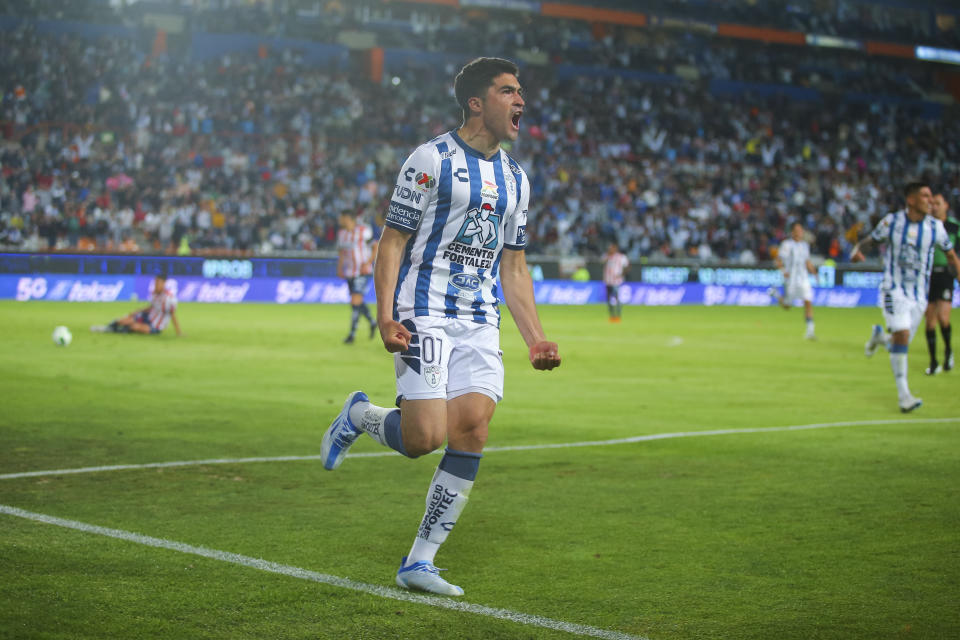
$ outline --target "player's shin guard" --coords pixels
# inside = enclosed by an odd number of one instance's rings
[[[401,424],[401,413],[399,409],[380,407],[369,403],[364,406],[355,409],[358,415],[350,415],[352,419],[359,429],[365,432],[382,445],[391,448],[405,456],[410,457],[403,444]]]
[[[478,469],[482,454],[459,451],[447,448],[432,480],[426,501],[426,510],[407,560],[407,565],[419,562],[433,562],[440,545],[445,541],[467,503]]]
[[[356,328],[360,314],[360,305],[351,305],[350,335],[353,336],[355,333]]]
[[[368,322],[372,323],[374,322],[370,313],[368,306],[364,301],[358,307],[360,315],[365,318]]]
[[[908,361],[907,355],[908,349],[908,345],[892,344],[890,348],[890,361],[898,393],[898,397],[903,399],[911,396],[907,381]]]

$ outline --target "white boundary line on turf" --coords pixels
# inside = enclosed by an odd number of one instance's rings
[[[268,572],[311,581],[380,597],[474,614],[525,625],[561,631],[577,635],[613,640],[649,640],[644,637],[556,620],[550,618],[465,602],[448,598],[411,593],[400,589],[369,584],[238,554],[206,548],[121,530],[108,528],[23,510],[18,508],[0,504],[0,513],[88,533],[203,557]]]
[[[511,451],[521,451],[616,445],[668,439],[710,436],[783,432],[843,427],[874,426],[896,424],[930,424],[960,422],[960,417],[945,418],[865,420],[768,427],[742,428],[662,433],[607,440],[562,443],[490,447],[484,448],[484,453]],[[87,467],[68,469],[35,471],[0,474],[0,480],[48,476],[91,473],[110,471],[229,464],[242,464],[260,462],[276,462],[321,460],[319,455],[294,456],[228,458]],[[348,458],[375,458],[401,455],[391,450],[387,451],[347,454]]]

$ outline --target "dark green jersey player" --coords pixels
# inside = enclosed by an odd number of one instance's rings
[[[931,273],[926,314],[926,336],[930,358],[930,366],[924,371],[928,376],[952,369],[954,364],[951,342],[950,312],[952,305],[954,290],[954,280],[957,275],[951,272],[946,256],[940,248],[935,248],[933,267]],[[942,194],[937,194],[934,199],[931,215],[942,221],[955,247],[960,237],[960,221],[950,215],[949,206]],[[945,343],[945,350],[943,364],[939,364],[936,355],[936,327],[938,323]]]

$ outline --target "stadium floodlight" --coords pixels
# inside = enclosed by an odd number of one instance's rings
[[[857,40],[824,35],[810,34],[806,34],[806,43],[811,46],[815,46],[829,48],[837,48],[857,50],[863,49],[863,43]]]
[[[917,59],[941,62],[960,65],[960,51],[956,50],[945,49],[923,46],[917,46],[915,49],[915,55]]]

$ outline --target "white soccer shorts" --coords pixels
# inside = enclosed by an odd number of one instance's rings
[[[796,300],[800,300],[812,302],[813,298],[813,292],[808,278],[804,277],[794,283],[792,279],[788,280],[785,285],[785,299],[791,303]]]
[[[908,330],[912,339],[924,317],[926,305],[926,301],[918,301],[908,297],[898,290],[888,291],[880,290],[879,303],[883,311],[884,320],[888,331],[893,332]]]
[[[504,374],[502,355],[499,346],[499,327],[456,319],[433,317],[418,317],[404,322],[413,335],[407,352],[394,354],[398,403],[401,398],[409,400],[428,399],[450,399],[472,392],[483,393],[498,403],[502,398]]]

